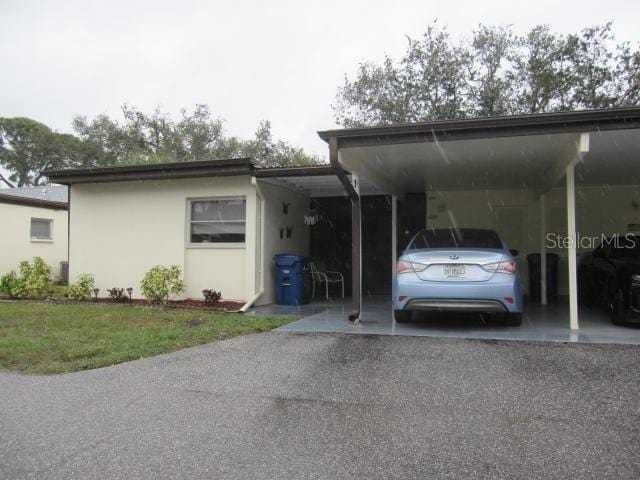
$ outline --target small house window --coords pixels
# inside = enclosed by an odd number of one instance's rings
[[[30,235],[32,239],[41,240],[52,240],[52,226],[53,220],[48,219],[31,218]]]
[[[242,198],[220,198],[222,199],[198,200],[191,200],[190,205],[190,223],[189,227],[190,243],[195,244],[220,243],[245,243],[246,200]]]

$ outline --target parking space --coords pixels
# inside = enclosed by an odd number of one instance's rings
[[[612,325],[607,308],[620,324],[640,309],[640,173],[638,162],[640,126],[637,108],[452,121],[324,131],[318,133],[328,144],[333,180],[327,172],[270,172],[261,176],[263,181],[309,195],[309,256],[320,270],[341,272],[349,300],[283,310],[301,318],[286,330],[403,335],[419,335],[574,342],[639,343],[640,329]],[[395,300],[396,320],[403,321],[409,310],[429,307],[483,310],[509,309],[512,325],[520,323],[521,298],[536,299],[525,304],[521,327],[511,327],[474,315],[418,315],[409,325],[393,322],[390,297]],[[485,232],[485,239],[496,235],[500,241],[474,241],[470,232]],[[426,235],[434,238],[414,244]],[[451,241],[430,241],[448,236]]]
[[[640,345],[640,328],[616,326],[611,323],[605,313],[597,309],[580,308],[581,329],[573,332],[569,327],[569,306],[566,298],[560,298],[558,302],[547,305],[527,303],[524,310],[522,327],[508,327],[495,320],[478,315],[449,313],[445,314],[416,314],[410,323],[400,324],[393,321],[391,302],[388,297],[368,297],[363,303],[363,313],[360,322],[352,323],[344,320],[350,311],[350,300],[327,302],[317,302],[300,306],[285,306],[269,305],[255,308],[248,314],[257,315],[276,314],[297,316],[301,319],[278,329],[285,332],[313,332],[376,335],[421,336],[484,339],[586,343],[603,343]]]

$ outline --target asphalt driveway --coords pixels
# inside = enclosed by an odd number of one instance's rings
[[[631,346],[512,342],[415,337],[395,337],[273,332],[247,336],[107,368],[62,376],[36,377],[0,373],[0,479],[27,478],[68,479],[117,478],[127,479],[212,478],[230,479],[415,478],[640,478],[640,347]]]

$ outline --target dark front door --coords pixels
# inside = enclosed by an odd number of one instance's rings
[[[391,197],[382,195],[361,197],[362,219],[362,288],[365,299],[367,295],[391,295],[391,270],[392,262],[396,261],[391,252]],[[312,198],[311,208],[320,215],[320,219],[311,229],[311,255],[320,270],[333,270],[343,273],[345,280],[345,290],[347,295],[351,295],[351,202],[345,197]],[[397,220],[398,234],[397,239],[399,252],[405,248],[409,239],[419,230],[425,227],[426,219],[426,201],[424,193],[405,194],[403,201],[398,202],[398,216]]]
[[[391,219],[391,198],[387,196],[367,196],[362,198],[362,285],[363,297],[374,295],[391,295],[392,254],[391,249],[392,242]]]

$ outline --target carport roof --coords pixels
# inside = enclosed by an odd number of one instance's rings
[[[557,186],[564,176],[565,166],[577,162],[576,178],[579,185],[640,184],[640,107],[596,110],[450,120],[366,128],[354,128],[319,132],[320,137],[337,145],[339,163],[345,170],[374,185],[380,191],[398,195],[411,191],[486,189],[502,188],[531,189],[542,192]]]
[[[573,133],[589,131],[635,128],[640,128],[640,107],[635,107],[617,108],[518,115],[470,118],[450,120],[443,120],[369,127],[326,130],[318,132],[319,137],[328,142],[330,138],[337,138],[341,148],[383,144],[457,139],[488,138],[493,137],[535,135],[558,133]]]

